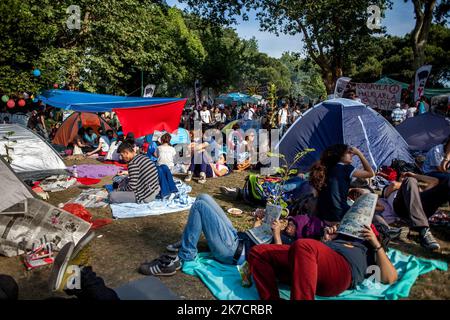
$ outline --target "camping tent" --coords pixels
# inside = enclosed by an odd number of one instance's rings
[[[116,113],[122,126],[124,134],[133,132],[137,138],[152,133],[156,130],[164,130],[171,132],[177,129],[180,122],[181,115],[187,99],[167,98],[145,98],[137,97],[119,96],[62,90],[49,90],[36,97],[44,103],[54,107],[81,112],[88,112],[95,113],[112,111]]]
[[[171,145],[184,144],[188,144],[191,142],[190,138],[189,131],[181,127],[171,133],[171,139],[170,143]],[[153,141],[158,141],[163,134],[167,132],[165,131],[155,131],[152,137]]]
[[[0,124],[0,155],[6,156],[6,150],[5,145],[8,145],[14,149],[10,152],[12,160],[11,165],[12,169],[23,179],[38,179],[47,177],[54,174],[67,174],[65,165],[59,154],[44,140],[38,135],[23,126],[16,124]],[[9,137],[7,133],[12,133]]]
[[[9,208],[12,206],[29,198],[33,198],[34,197],[32,192],[16,175],[11,168],[0,155],[0,175],[2,183],[0,185],[0,192],[2,201],[0,201],[0,213],[4,210]]]
[[[93,113],[79,112],[75,112],[67,118],[62,124],[58,130],[52,142],[53,144],[66,146],[70,143],[72,143],[77,135],[79,128],[83,127],[85,128],[92,127],[94,131],[98,134],[99,127],[100,129],[101,127],[104,131],[112,129],[106,121],[97,114]]]
[[[354,100],[340,98],[322,102],[299,117],[282,138],[277,147],[277,151],[285,156],[288,163],[292,163],[297,153],[307,148],[312,148],[316,150],[310,153],[296,165],[299,169],[308,170],[313,163],[319,159],[322,151],[330,145],[342,143],[359,148],[375,170],[383,165],[390,165],[392,160],[396,158],[410,162],[413,161],[409,153],[407,144],[402,137],[388,121],[372,109]],[[354,157],[354,166],[360,166],[360,160]]]
[[[411,151],[420,151],[425,152],[444,141],[450,134],[450,119],[443,116],[431,113],[426,113],[408,119],[395,128],[399,132],[409,145]]]

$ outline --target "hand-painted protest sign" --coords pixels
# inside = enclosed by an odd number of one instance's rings
[[[402,89],[400,85],[373,84],[365,83],[356,83],[355,85],[358,98],[361,99],[361,102],[373,108],[384,110],[390,110],[394,109],[396,104],[400,102]]]

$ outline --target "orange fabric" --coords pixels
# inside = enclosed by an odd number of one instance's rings
[[[58,130],[52,142],[53,144],[67,146],[74,141],[78,133],[80,127],[86,128],[91,126],[97,135],[99,134],[98,130],[103,126],[105,131],[109,130],[113,130],[110,126],[95,113],[85,113],[75,112],[64,121],[61,126]]]

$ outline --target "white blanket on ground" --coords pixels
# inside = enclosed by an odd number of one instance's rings
[[[180,202],[175,199],[171,201],[157,199],[149,203],[143,204],[130,203],[118,204],[111,204],[112,214],[115,219],[131,218],[149,216],[153,216],[189,210],[196,199],[192,197],[188,197],[187,204],[180,204]]]

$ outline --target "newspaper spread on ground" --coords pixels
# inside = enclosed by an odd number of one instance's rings
[[[86,208],[102,208],[108,206],[108,192],[106,189],[94,188],[96,189],[91,189],[84,191],[78,196],[70,200],[69,203],[74,203],[82,205]]]
[[[364,227],[365,226],[370,226],[372,222],[377,202],[378,196],[377,194],[369,193],[368,194],[364,194],[357,199],[353,205],[347,212],[344,216],[338,228],[337,232],[346,235],[360,239],[363,239],[360,234]]]
[[[91,224],[72,214],[49,204],[41,200],[30,198],[27,204],[27,212],[24,214],[9,214],[4,212],[0,212],[0,254],[10,257],[23,254],[25,249],[31,249],[34,243],[36,246],[40,244],[40,239],[46,238],[48,241],[53,243],[53,249],[58,250],[62,248],[67,242],[73,241],[75,244],[89,231]]]

